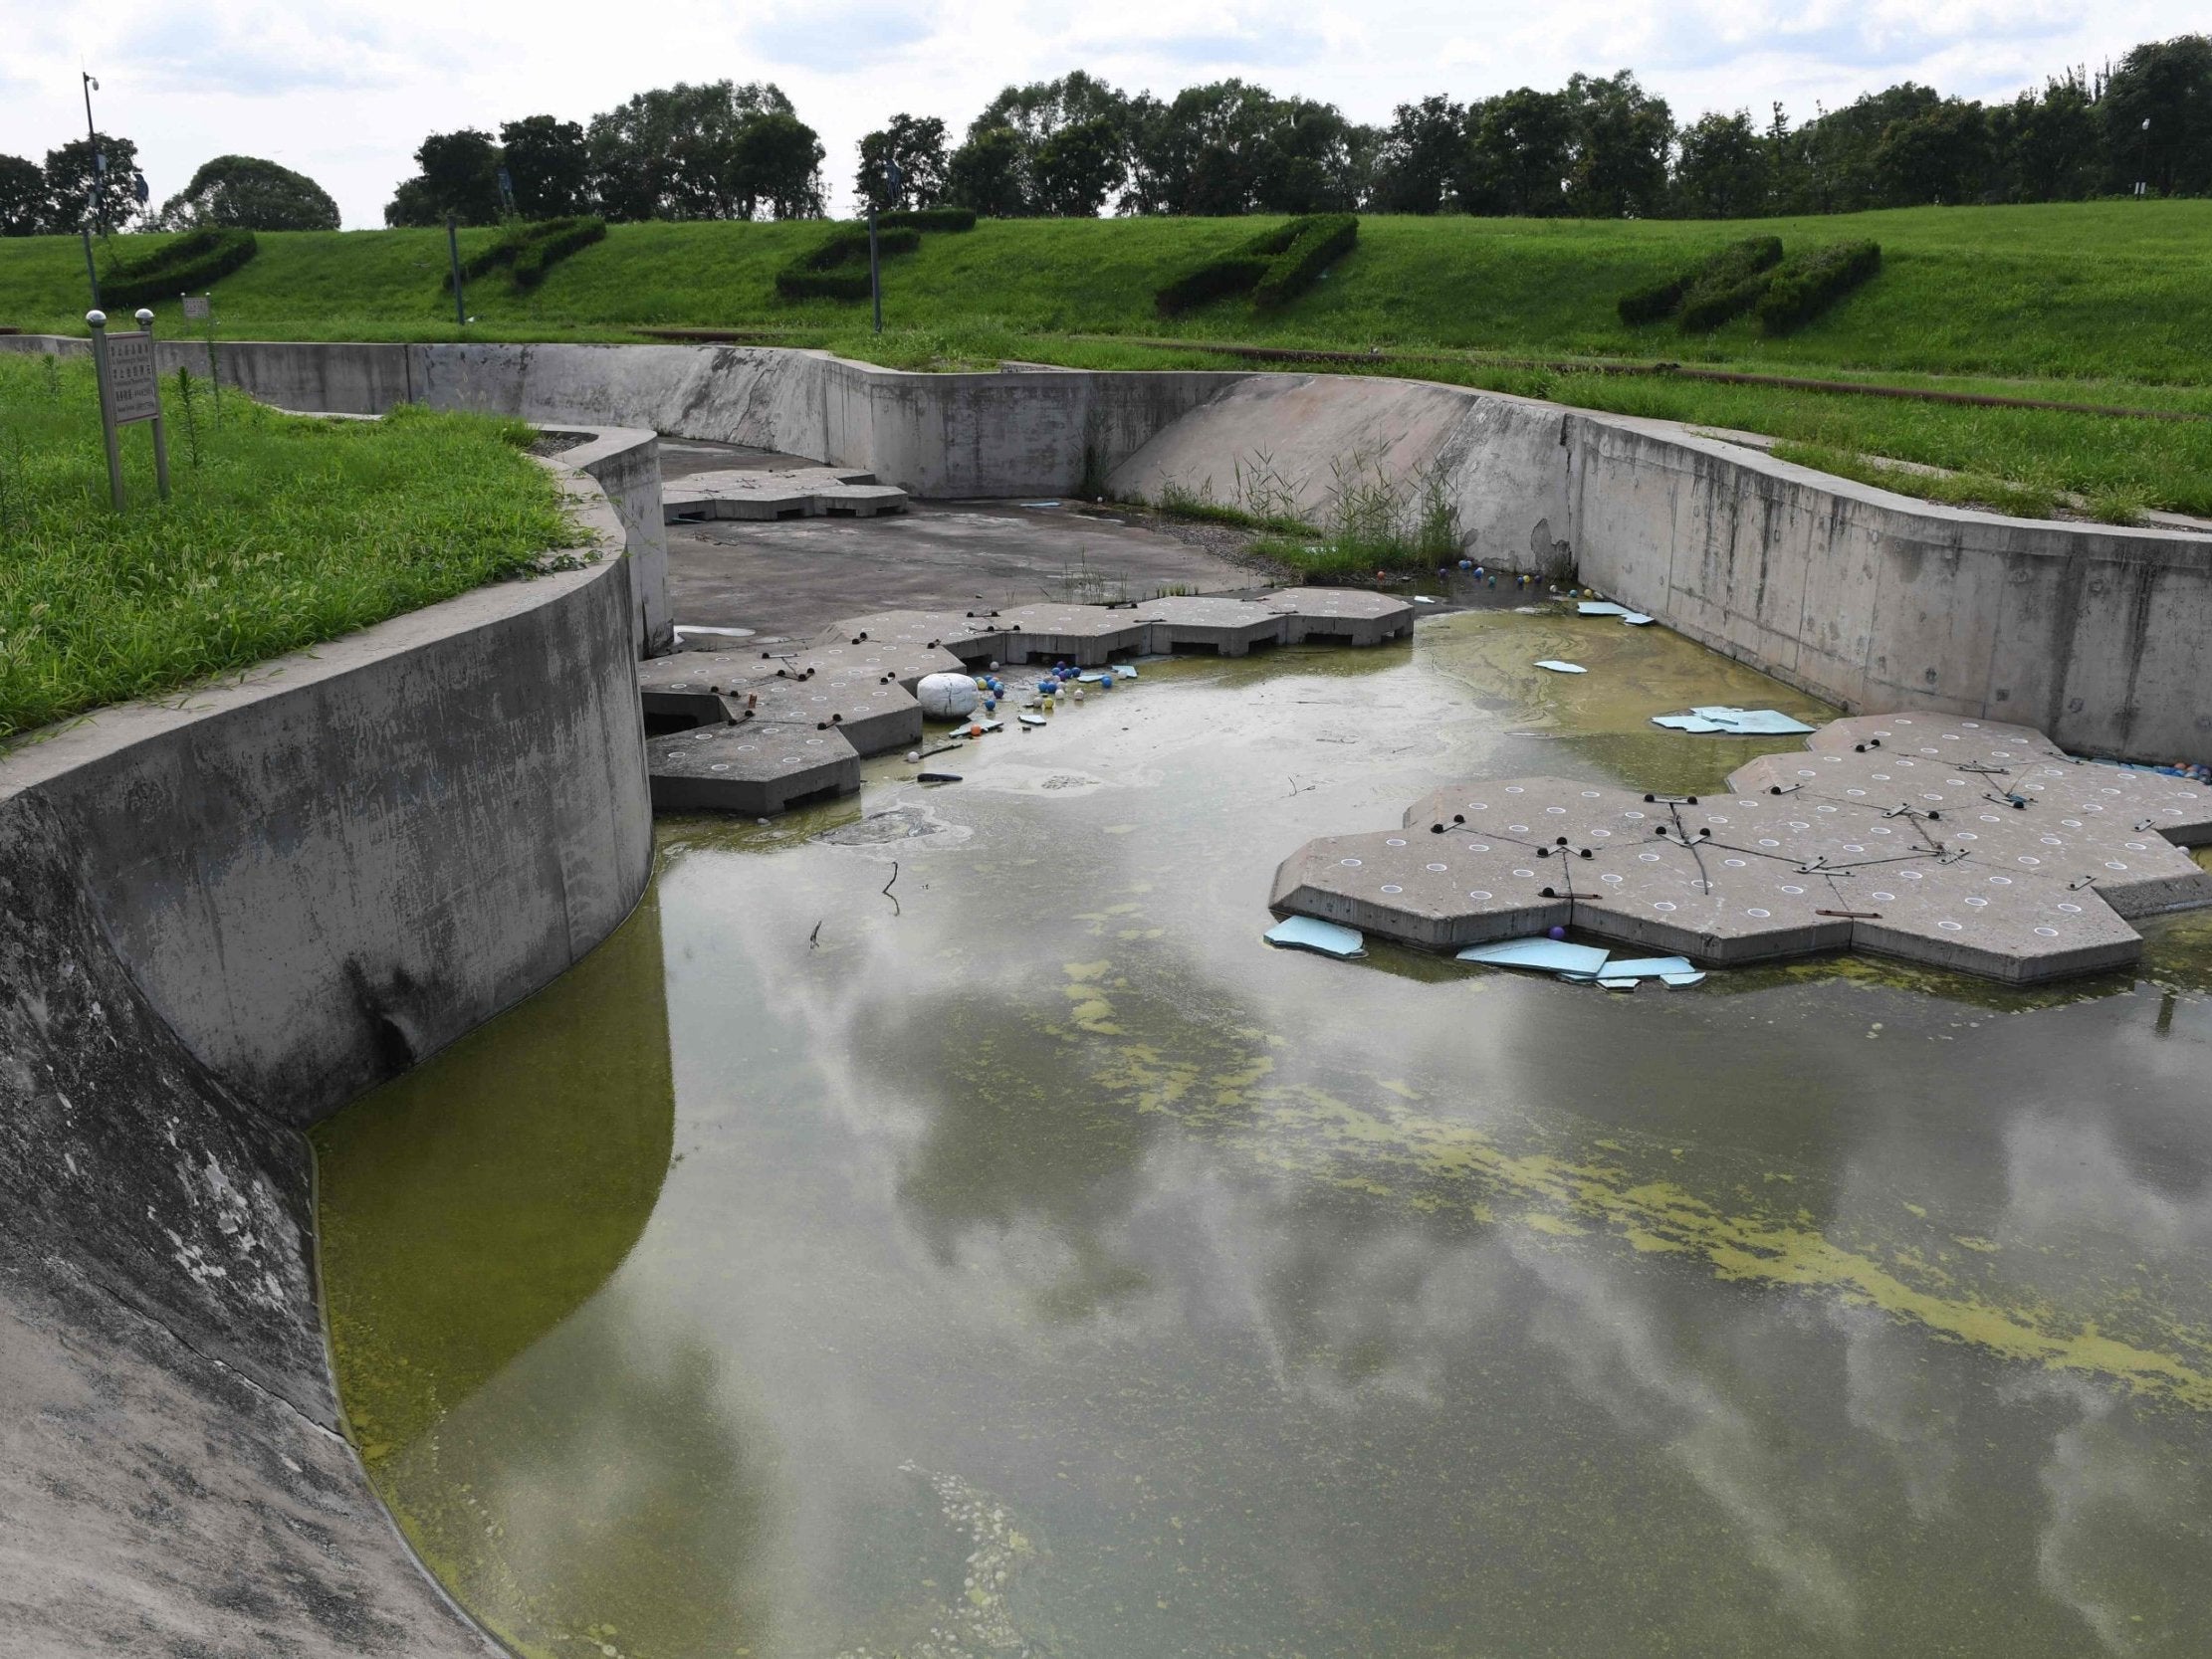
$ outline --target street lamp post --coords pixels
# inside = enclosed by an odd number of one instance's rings
[[[107,233],[101,197],[106,168],[106,155],[100,148],[91,103],[91,93],[99,88],[98,81],[87,72],[80,71],[88,128],[88,142],[92,153],[93,169],[91,184],[91,203],[95,224],[104,238]]]
[[[873,331],[879,335],[883,330],[878,242],[878,212],[871,198],[868,215],[870,284],[873,315]],[[891,199],[896,202],[903,183],[903,176],[894,161],[886,159],[883,174]]]

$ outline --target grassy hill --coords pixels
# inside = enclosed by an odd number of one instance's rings
[[[1591,406],[1746,427],[1838,453],[1923,462],[2027,488],[2015,509],[2071,492],[2098,497],[2115,518],[2140,505],[2212,513],[2212,423],[2123,422],[2042,412],[1969,409],[1578,372],[1502,358],[1659,360],[1921,384],[2212,414],[2212,201],[2117,201],[1716,223],[1365,217],[1358,245],[1311,295],[1271,315],[1231,299],[1168,322],[1155,314],[1151,296],[1162,283],[1271,223],[1263,220],[987,221],[968,234],[926,236],[919,252],[885,264],[887,335],[870,335],[865,303],[783,303],[774,292],[774,271],[826,234],[818,223],[617,225],[527,295],[494,278],[470,288],[471,338],[623,339],[648,326],[722,327],[915,367],[966,367],[1013,355],[1087,366],[1221,366],[1218,342],[1416,352],[1378,363],[1380,370],[1492,385]],[[261,255],[215,289],[220,326],[230,337],[455,338],[443,231],[263,234]],[[1880,241],[1884,269],[1869,287],[1792,337],[1766,340],[1748,320],[1696,337],[1666,322],[1631,330],[1613,312],[1617,297],[1734,239],[1767,231],[1793,249],[1854,237]],[[81,331],[86,295],[80,244],[47,238],[0,241],[0,325]],[[463,255],[496,233],[463,232]]]

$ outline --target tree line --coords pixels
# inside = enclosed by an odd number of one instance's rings
[[[1441,94],[1399,105],[1387,125],[1352,122],[1334,105],[1233,79],[1186,89],[1170,99],[1121,91],[1083,72],[1002,90],[954,142],[944,119],[900,113],[860,140],[855,192],[875,208],[963,205],[989,217],[1367,212],[1544,216],[1736,218],[1922,205],[2073,200],[2111,194],[2212,195],[2212,37],[2191,35],[2140,45],[2103,72],[2071,71],[2009,101],[1984,104],[1903,82],[1792,126],[1777,103],[1763,121],[1746,109],[1706,113],[1684,125],[1628,71],[1461,103]],[[823,144],[774,84],[722,81],[645,91],[582,124],[546,114],[426,136],[383,215],[392,226],[593,214],[624,221],[821,217]],[[337,208],[310,178],[255,157],[219,156],[154,212],[135,193],[135,148],[127,138],[76,139],[47,154],[45,165],[0,155],[0,235],[73,231],[96,216],[110,228],[239,224],[255,229],[336,228]]]

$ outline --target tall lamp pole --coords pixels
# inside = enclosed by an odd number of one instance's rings
[[[871,198],[868,214],[870,283],[873,314],[873,331],[879,335],[883,330],[878,244],[878,216],[876,206]],[[891,200],[896,202],[903,184],[903,177],[894,160],[886,159],[883,174]]]
[[[88,127],[88,141],[92,154],[94,168],[91,185],[91,204],[96,225],[104,237],[107,233],[102,205],[102,187],[106,171],[106,156],[100,149],[91,103],[91,93],[99,88],[98,81],[87,72],[80,71]]]

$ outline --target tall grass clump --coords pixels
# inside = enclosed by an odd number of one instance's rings
[[[186,384],[165,381],[161,390],[172,433],[186,437],[167,505],[158,501],[146,434],[127,428],[122,435],[129,510],[118,518],[111,507],[91,362],[0,356],[0,741],[103,704],[153,695],[332,638],[496,580],[535,573],[546,549],[578,544],[553,480],[525,453],[535,434],[524,422],[403,407],[379,422],[337,422],[283,415],[243,399],[227,401],[219,423],[185,407]]]

